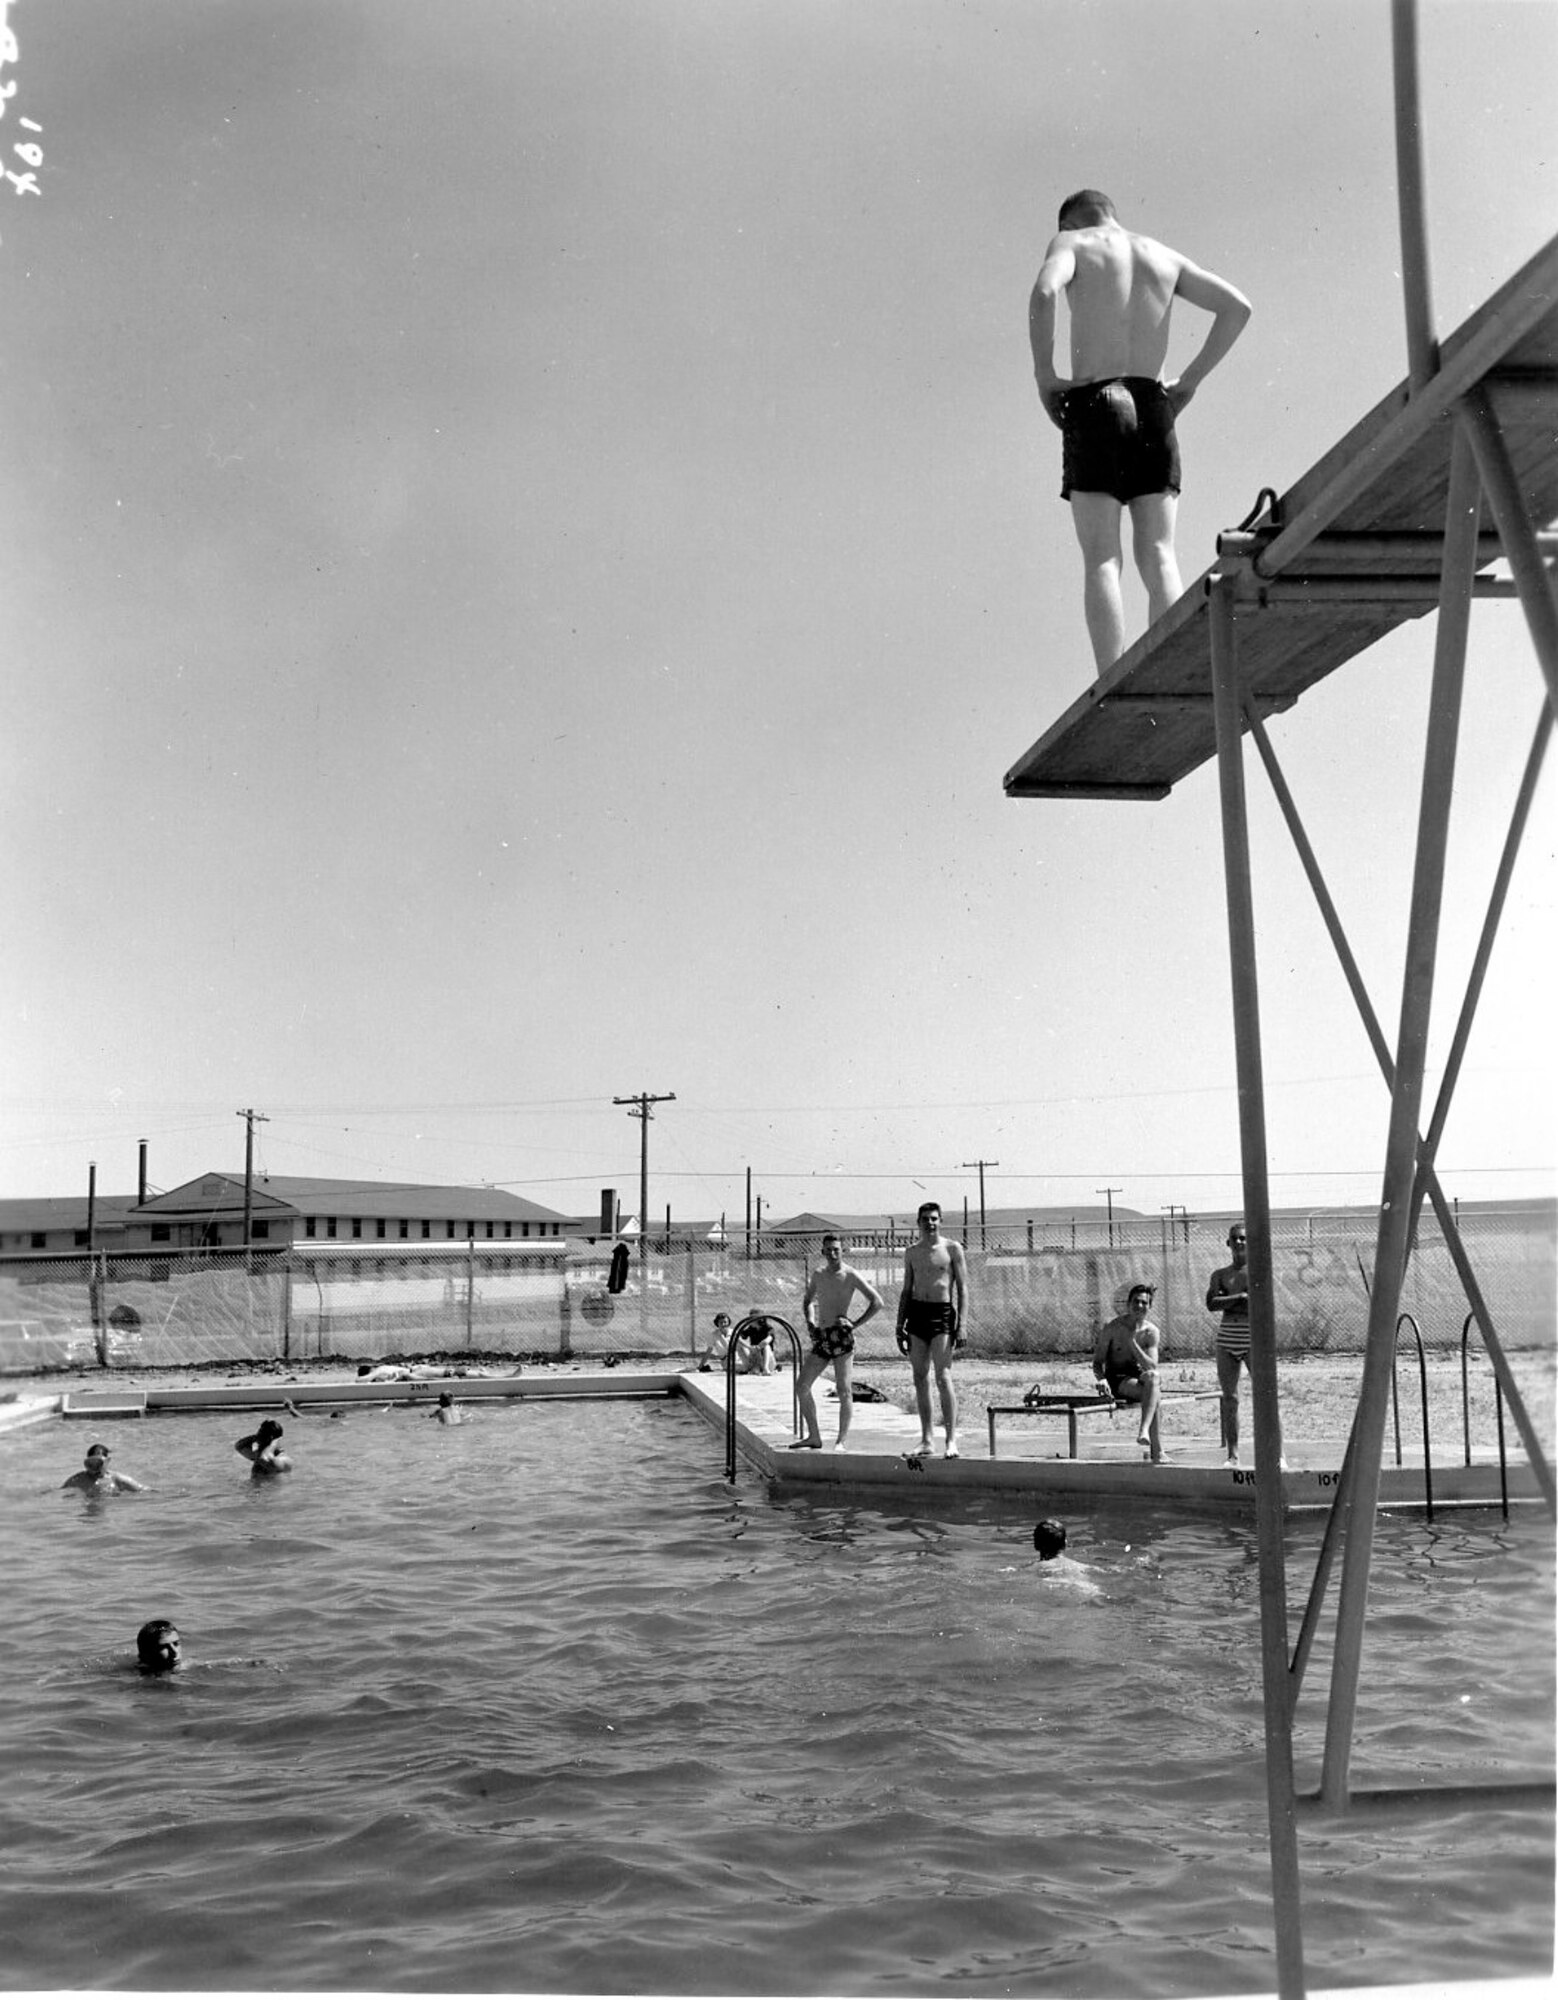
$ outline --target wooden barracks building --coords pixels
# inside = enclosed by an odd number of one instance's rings
[[[298,1241],[427,1242],[503,1242],[565,1237],[578,1229],[579,1221],[502,1190],[282,1176],[255,1177],[249,1189],[250,1239],[255,1246],[276,1250]],[[244,1247],[245,1177],[210,1172],[179,1187],[144,1198],[97,1197],[91,1211],[86,1196],[0,1200],[0,1258],[77,1255],[87,1250],[180,1252]]]

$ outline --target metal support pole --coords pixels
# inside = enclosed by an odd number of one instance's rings
[[[1417,0],[1392,0],[1392,39],[1399,230],[1410,388],[1415,393],[1438,372],[1439,356],[1433,322],[1427,236],[1421,105],[1418,74]]]
[[[1291,1733],[1280,1420],[1278,1411],[1270,1217],[1255,933],[1241,744],[1241,711],[1234,595],[1231,585],[1220,581],[1212,589],[1210,609],[1211,657],[1229,934],[1245,1221],[1248,1236],[1252,1391],[1257,1467],[1256,1511],[1260,1566],[1260,1599],[1268,1812],[1279,1995],[1285,2000],[1304,1995],[1305,1984]]]
[[[1345,1807],[1379,1485],[1384,1422],[1394,1361],[1396,1323],[1410,1231],[1423,1085],[1474,568],[1479,497],[1476,467],[1465,431],[1458,425],[1452,447],[1446,517],[1446,543],[1400,1018],[1363,1375],[1358,1407],[1357,1468],[1338,1598],[1337,1626],[1320,1793],[1332,1811]]]
[[[1558,604],[1496,415],[1484,389],[1470,391],[1460,406],[1463,424],[1458,430],[1469,435],[1489,507],[1495,518],[1526,617],[1534,650],[1547,685],[1549,705],[1558,716]]]
[[[1388,1090],[1394,1088],[1394,1060],[1289,789],[1253,703],[1245,701],[1246,718],[1313,893]],[[1551,1467],[1508,1363],[1460,1235],[1458,1219],[1439,1182],[1428,1153],[1421,1180],[1439,1222],[1447,1248],[1476,1321],[1550,1513],[1558,1519],[1558,1495]],[[1524,825],[1541,760],[1540,749],[1550,731],[1550,713],[1544,708],[1517,802],[1509,842],[1518,845],[1518,829]],[[1351,1501],[1356,1460],[1350,1450],[1342,1471],[1332,1515],[1345,1512]],[[1413,1194],[1414,1215],[1421,1195]]]
[[[1497,869],[1487,910],[1433,1112],[1420,1151],[1419,1189],[1414,1197],[1414,1222],[1421,1209],[1422,1184],[1433,1165],[1451,1106],[1519,850],[1521,845],[1552,728],[1552,712],[1544,707],[1538,722]]]

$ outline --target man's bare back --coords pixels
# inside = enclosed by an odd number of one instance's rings
[[[1063,244],[1073,272],[1065,288],[1071,323],[1070,351],[1072,379],[1084,383],[1128,375],[1158,377],[1167,352],[1171,309],[1184,260],[1155,240],[1128,232],[1115,223],[1061,233],[1050,254]]]
[[[1034,289],[1030,317],[1037,381],[1046,410],[1056,416],[1055,398],[1076,385],[1130,376],[1161,379],[1169,341],[1172,308],[1176,296],[1213,314],[1213,325],[1201,350],[1177,379],[1165,385],[1177,414],[1207,374],[1226,353],[1250,316],[1248,302],[1231,285],[1154,239],[1127,231],[1113,219],[1060,231],[1050,243]],[[1052,367],[1056,303],[1064,294],[1070,315],[1070,380],[1060,378]]]

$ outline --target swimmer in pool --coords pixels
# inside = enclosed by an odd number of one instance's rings
[[[283,1427],[272,1420],[265,1420],[257,1432],[237,1441],[234,1449],[251,1462],[251,1478],[268,1478],[293,1471],[292,1463],[278,1443],[283,1435]]]
[[[1068,1583],[1082,1594],[1090,1596],[1102,1595],[1099,1587],[1089,1576],[1086,1566],[1074,1560],[1065,1553],[1068,1539],[1066,1526],[1057,1519],[1047,1518],[1036,1525],[1033,1535],[1033,1545],[1039,1556],[1042,1574],[1055,1581]]]
[[[157,1675],[179,1671],[183,1663],[181,1636],[171,1620],[155,1619],[143,1624],[137,1635],[136,1644],[139,1667],[144,1674]]]
[[[62,1482],[62,1490],[76,1490],[93,1495],[120,1492],[145,1492],[145,1486],[129,1476],[112,1470],[109,1465],[110,1448],[101,1443],[95,1442],[88,1447],[83,1468]]]
[[[452,1397],[447,1391],[439,1394],[437,1407],[427,1415],[443,1425],[458,1425],[464,1421],[461,1412],[455,1405]]]
[[[1103,674],[1125,650],[1121,581],[1121,513],[1130,512],[1135,563],[1148,593],[1150,622],[1162,617],[1183,591],[1174,544],[1180,467],[1175,424],[1205,377],[1227,354],[1249,320],[1252,306],[1232,285],[1161,243],[1123,229],[1108,196],[1086,188],[1065,200],[1030,298],[1030,337],[1038,392],[1045,412],[1063,432],[1062,498],[1069,500],[1084,567],[1084,614],[1098,674]],[[1175,380],[1163,381],[1172,307],[1177,298],[1213,315],[1201,348]],[[1059,377],[1053,356],[1060,297],[1066,297],[1070,320],[1071,378]]]

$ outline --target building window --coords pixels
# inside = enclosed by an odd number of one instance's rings
[[[316,1218],[310,1216],[305,1219],[304,1234],[306,1239],[316,1239]],[[155,1230],[153,1233],[155,1241]]]
[[[325,1222],[326,1239],[333,1240],[337,1237],[337,1219],[333,1217],[326,1217]]]
[[[385,1240],[387,1233],[387,1221],[383,1218],[378,1218],[375,1225],[375,1235],[378,1240]]]
[[[89,1247],[89,1236],[86,1230],[76,1230],[74,1234],[75,1247],[82,1248]]]
[[[493,1240],[495,1233],[495,1228],[493,1222],[489,1220],[486,1224],[485,1229],[486,1240]]]
[[[528,1221],[521,1222],[521,1234],[522,1238],[528,1238],[530,1231],[530,1225]]]
[[[351,1235],[354,1240],[362,1238],[362,1220],[359,1218],[353,1218],[351,1224]]]
[[[456,1226],[453,1220],[446,1221],[446,1235],[448,1240],[454,1240],[456,1235]]]
[[[409,1222],[405,1219],[398,1220],[398,1235],[400,1240],[407,1240],[409,1236]]]
[[[424,1219],[421,1223],[421,1238],[424,1240],[430,1240],[432,1231],[431,1221]]]
[[[46,1232],[31,1232],[30,1242],[32,1249],[44,1249],[47,1244]]]
[[[150,1231],[150,1241],[154,1243],[169,1243],[172,1239],[171,1226],[164,1224],[152,1224]]]
[[[512,1222],[505,1221],[503,1227],[504,1239],[511,1239],[513,1232]]]
[[[269,1221],[257,1221],[252,1224],[252,1235],[254,1240],[263,1241],[269,1239]]]

